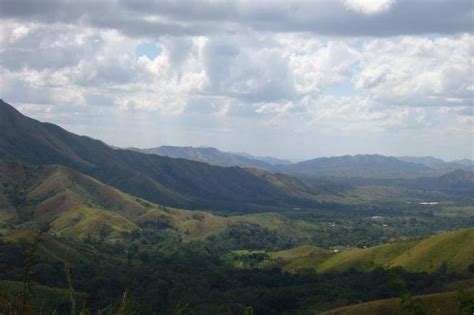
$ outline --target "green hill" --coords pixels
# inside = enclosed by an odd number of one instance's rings
[[[4,201],[0,205],[1,213],[4,221],[17,224],[32,221],[37,223],[50,221],[58,215],[75,207],[84,206],[111,210],[129,218],[139,215],[152,207],[151,203],[127,195],[88,176],[61,166],[35,166],[14,162],[0,161],[0,195]]]
[[[110,240],[119,239],[130,234],[133,230],[138,230],[139,228],[136,224],[117,213],[110,211],[85,207],[79,207],[77,208],[73,208],[62,214],[50,222],[50,232],[54,234],[70,238],[78,238],[82,239],[89,238],[93,238],[97,239],[106,237]]]
[[[42,123],[24,116],[7,103],[0,100],[0,160],[17,160],[34,164],[57,164],[65,166],[98,179],[121,190],[151,201],[182,208],[201,208],[206,209],[250,211],[274,209],[276,207],[290,208],[317,205],[316,198],[318,191],[302,182],[284,175],[277,175],[236,167],[219,167],[189,160],[169,158],[127,150],[115,149],[97,140],[73,134],[53,124]]]
[[[408,312],[401,309],[401,300],[397,298],[379,300],[343,307],[320,313],[322,315],[361,315],[398,315],[409,314]],[[453,314],[468,315],[468,313],[459,313],[459,304],[457,298],[458,292],[454,291],[452,292],[448,292],[416,296],[414,299],[418,305],[421,305],[426,315],[427,314],[433,315],[437,314],[442,315]],[[474,298],[474,287],[465,291],[468,294]]]
[[[474,263],[474,229],[464,229],[458,231],[438,234],[433,236],[418,243],[408,251],[401,255],[391,261],[392,265],[398,265],[402,266],[408,270],[416,272],[419,271],[426,271],[430,272],[438,270],[444,262],[449,270],[461,272],[465,272],[468,266]]]
[[[29,227],[40,228],[46,224],[50,225],[47,232],[63,237],[80,239],[93,238],[102,238],[110,240],[119,239],[128,235],[134,231],[150,228],[159,230],[164,228],[179,236],[183,241],[202,240],[209,236],[221,233],[240,224],[249,224],[260,230],[272,231],[281,237],[299,242],[309,239],[315,227],[301,221],[291,221],[280,215],[272,213],[265,213],[225,217],[205,212],[168,208],[129,195],[104,184],[93,178],[62,166],[36,166],[14,162],[0,161],[0,191],[3,201],[0,205],[0,221],[19,228]]]
[[[281,265],[283,269],[291,271],[302,269],[314,269],[319,272],[339,272],[354,268],[358,270],[369,270],[377,266],[400,266],[411,272],[434,272],[444,267],[448,272],[469,273],[469,266],[474,263],[474,229],[464,229],[456,231],[437,234],[423,240],[411,241],[401,241],[383,245],[362,249],[354,249],[337,252],[329,252],[318,249],[304,248],[298,248],[287,251],[272,253],[270,257]]]
[[[48,261],[55,262],[59,262],[63,263],[67,260],[71,262],[86,262],[89,260],[82,253],[64,242],[57,239],[46,233],[41,235],[41,238],[38,244],[38,248],[35,254]],[[4,242],[16,244],[32,244],[39,235],[39,231],[32,229],[18,229],[12,233],[1,238]]]

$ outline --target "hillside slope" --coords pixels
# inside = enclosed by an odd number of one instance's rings
[[[237,167],[219,167],[183,159],[175,159],[140,153],[127,150],[114,149],[100,141],[88,137],[75,135],[53,124],[39,122],[24,116],[7,103],[0,101],[0,159],[9,160],[18,160],[34,164],[60,164],[89,175],[124,191],[151,201],[178,207],[193,208],[247,210],[260,210],[272,207],[314,206],[317,192],[312,188],[297,180],[284,176],[277,177],[267,173],[254,171]],[[289,187],[288,182],[294,183]],[[4,198],[0,196],[0,202]]]
[[[347,306],[320,313],[317,314],[326,315],[375,315],[379,314],[390,315],[397,315],[408,314],[407,312],[401,309],[401,300],[397,298],[378,300],[360,304]],[[418,304],[422,306],[425,314],[437,314],[441,315],[452,314],[458,314],[459,306],[457,299],[457,290],[452,292],[447,292],[424,295],[414,297]],[[474,287],[465,291],[468,294],[474,297]]]
[[[202,162],[214,165],[227,167],[234,166],[263,169],[269,169],[272,165],[263,161],[235,154],[224,152],[212,147],[189,147],[167,146],[161,146],[161,147],[142,149],[131,148],[132,150],[143,153],[152,154],[174,158],[179,158]]]
[[[401,241],[383,245],[361,249],[354,249],[331,253],[321,250],[306,251],[298,249],[273,253],[271,256],[273,260],[279,260],[280,266],[285,270],[292,271],[302,269],[314,269],[319,272],[339,272],[348,270],[353,268],[362,271],[371,269],[377,266],[400,266],[411,272],[435,272],[443,268],[448,272],[467,274],[472,273],[469,268],[474,262],[474,228],[436,234],[426,239],[415,241]]]
[[[151,203],[132,197],[83,174],[61,166],[38,166],[23,164],[18,162],[0,161],[0,192],[4,197],[4,204],[0,206],[0,213],[9,212],[15,214],[7,218],[4,214],[4,221],[17,224],[32,220],[36,222],[48,222],[59,214],[77,207],[86,206],[102,209],[108,209],[129,218],[134,217],[146,211],[151,207]]]
[[[93,178],[62,166],[41,166],[24,164],[17,162],[0,161],[0,192],[4,198],[0,206],[0,221],[15,229],[34,229],[46,227],[49,234],[75,239],[104,239],[112,241],[128,236],[133,232],[139,232],[149,228],[158,231],[166,230],[185,242],[197,240],[238,228],[249,229],[253,231],[269,231],[277,236],[290,240],[300,241],[308,239],[313,231],[311,225],[298,221],[291,221],[276,213],[264,213],[224,217],[202,211],[193,211],[164,207],[127,194],[104,184]]]

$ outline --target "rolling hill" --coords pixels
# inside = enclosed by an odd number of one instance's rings
[[[437,234],[425,239],[417,241],[401,241],[378,246],[361,249],[354,249],[337,252],[331,252],[316,248],[297,248],[290,250],[272,253],[270,256],[272,260],[277,261],[284,270],[292,271],[303,269],[314,269],[319,272],[339,272],[354,268],[358,270],[368,270],[377,266],[400,266],[411,272],[434,272],[443,267],[449,272],[455,272],[465,274],[473,273],[468,269],[474,262],[474,228]]]
[[[86,206],[101,209],[108,209],[128,218],[133,217],[145,212],[152,204],[125,194],[90,177],[62,166],[39,166],[23,164],[18,162],[0,161],[0,195],[4,197],[0,213],[6,213],[10,215],[3,215],[4,221],[15,224],[20,224],[32,220],[36,222],[48,222],[59,214],[74,208]]]
[[[201,211],[193,211],[164,207],[124,193],[115,188],[106,185],[91,177],[59,165],[30,165],[12,161],[0,161],[0,195],[3,200],[0,204],[0,221],[14,228],[25,229],[48,227],[47,231],[52,235],[73,239],[105,239],[111,241],[118,240],[144,228],[168,229],[184,241],[204,239],[211,235],[216,235],[236,226],[246,224],[257,230],[271,231],[280,237],[301,242],[310,238],[312,227],[307,223],[289,220],[282,216],[274,213],[264,213],[224,217]]]
[[[88,137],[75,135],[53,124],[39,122],[23,115],[5,102],[0,101],[0,160],[17,160],[33,164],[59,164],[96,178],[107,184],[142,198],[167,205],[184,208],[201,208],[219,210],[249,211],[274,209],[280,207],[311,207],[317,205],[316,198],[318,191],[298,180],[284,175],[273,175],[265,172],[237,167],[220,167],[183,159],[176,159],[141,153],[128,150],[114,149],[102,142]]]
[[[401,298],[393,298],[387,299],[373,301],[359,304],[342,307],[317,314],[326,315],[358,315],[375,314],[398,315],[407,314],[407,310],[401,310]],[[457,298],[458,293],[457,291],[438,293],[416,296],[414,298],[418,305],[422,306],[425,314],[437,314],[441,315],[448,314],[458,314],[459,306]],[[474,288],[471,288],[464,291],[474,297]]]

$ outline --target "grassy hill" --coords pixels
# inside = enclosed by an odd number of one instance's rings
[[[238,167],[218,167],[203,163],[182,159],[175,159],[125,150],[115,149],[97,140],[73,134],[53,124],[42,123],[24,116],[7,103],[0,100],[0,160],[17,160],[34,164],[59,164],[96,178],[107,184],[134,195],[151,201],[182,208],[197,208],[227,210],[266,210],[277,207],[290,208],[317,205],[316,198],[318,192],[314,188],[287,176],[277,176]]]
[[[64,263],[67,260],[71,262],[86,262],[89,260],[82,253],[64,242],[46,233],[41,235],[37,250],[35,254],[48,261]],[[15,244],[32,244],[39,235],[39,231],[32,229],[18,229],[12,233],[1,238],[0,239],[5,242]]]
[[[73,208],[62,214],[50,222],[50,227],[49,231],[54,234],[70,238],[81,238],[79,239],[93,238],[97,239],[102,237],[106,237],[110,240],[119,239],[130,234],[133,230],[138,230],[139,228],[136,224],[117,213],[110,211],[85,207],[76,207],[78,208]]]
[[[466,271],[466,267],[474,263],[474,229],[464,229],[458,231],[438,234],[419,242],[408,251],[401,255],[391,261],[392,265],[398,265],[402,266],[408,270],[416,272],[419,271],[426,271],[430,272],[435,271],[445,262],[449,270],[460,272]]]
[[[397,315],[408,314],[407,311],[403,311],[401,308],[401,300],[397,298],[378,300],[360,304],[342,307],[318,314],[325,315],[368,315],[372,314]],[[416,296],[415,299],[418,305],[421,305],[426,314],[437,314],[441,315],[452,314],[459,314],[459,304],[457,298],[458,291],[451,292],[447,292]],[[468,294],[474,298],[474,287],[465,291]],[[462,314],[468,315],[468,313],[461,313]]]
[[[202,240],[209,236],[221,233],[240,224],[248,224],[260,230],[271,231],[282,237],[300,242],[309,239],[314,230],[313,225],[300,221],[291,221],[280,215],[272,213],[265,213],[225,217],[198,210],[192,211],[165,207],[134,197],[102,183],[93,178],[62,166],[38,166],[12,162],[0,161],[0,192],[4,198],[0,206],[1,222],[20,228],[40,228],[47,224],[49,233],[62,237],[80,239],[106,239],[111,241],[125,237],[133,232],[149,228],[156,230],[167,229],[185,241]]]
[[[426,239],[414,241],[403,241],[362,249],[353,249],[336,252],[329,252],[322,249],[309,247],[297,248],[287,251],[271,253],[270,257],[286,270],[291,271],[303,269],[314,269],[319,272],[339,272],[354,268],[358,270],[369,270],[377,266],[400,266],[411,272],[434,272],[443,267],[449,272],[455,272],[469,275],[469,266],[474,263],[474,229],[463,229],[458,231],[436,234]]]
[[[37,166],[24,164],[16,162],[0,161],[0,194],[3,198],[3,202],[0,206],[3,221],[16,224],[32,221],[39,223],[49,221],[58,215],[76,207],[85,206],[114,211],[128,218],[136,216],[144,212],[153,205],[149,202],[133,197],[83,174],[61,166]]]

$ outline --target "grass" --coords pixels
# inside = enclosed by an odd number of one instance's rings
[[[314,228],[311,224],[300,221],[291,221],[281,215],[274,213],[265,213],[242,215],[225,217],[202,211],[193,211],[169,208],[157,207],[148,211],[132,220],[140,226],[147,224],[152,226],[154,222],[166,222],[174,229],[181,233],[184,242],[204,239],[207,237],[224,231],[231,225],[240,222],[251,223],[259,226],[285,235],[292,238],[296,238],[300,240],[309,239],[312,232],[314,232]]]
[[[322,272],[343,271],[352,268],[360,270],[365,270],[370,269],[376,266],[380,266],[389,265],[393,259],[401,255],[411,248],[415,244],[412,242],[397,242],[395,243],[388,244],[362,249],[356,249],[339,252],[315,267],[317,271]]]
[[[321,315],[359,315],[373,314],[396,315],[409,314],[401,310],[401,300],[398,298],[393,298],[389,299],[379,300],[339,308],[321,313]],[[442,315],[451,314],[459,314],[458,312],[459,306],[457,298],[458,292],[454,291],[452,292],[448,292],[417,296],[415,300],[419,300],[426,314],[434,315],[438,314]],[[474,297],[474,287],[465,291]]]
[[[91,238],[99,239],[102,238],[108,238],[109,240],[122,237],[140,228],[136,224],[117,213],[105,210],[86,207],[82,206],[83,207],[74,208],[60,215],[50,223],[50,232],[54,234],[66,237],[82,239]]]
[[[448,270],[463,273],[467,273],[467,267],[474,262],[474,229],[464,229],[458,231],[439,234],[433,236],[420,242],[415,246],[405,253],[392,261],[392,264],[402,266],[406,269],[413,272],[424,271],[432,272],[438,270],[444,262]]]
[[[83,261],[87,261],[87,258],[75,249],[52,237],[44,233],[38,245],[38,248],[35,254],[40,256],[45,259],[51,261],[64,263],[67,252],[68,259],[76,262]],[[32,244],[39,231],[28,229],[23,229],[21,230],[16,230],[12,233],[2,238],[3,241],[14,243],[23,243]]]
[[[270,253],[269,257],[273,260],[273,263],[277,263],[285,270],[313,269],[319,272],[339,272],[354,268],[362,271],[369,270],[377,266],[400,266],[411,272],[436,272],[444,265],[447,272],[454,272],[462,274],[471,274],[468,269],[470,265],[474,263],[474,229],[463,229],[456,231],[437,234],[423,240],[401,241],[363,249],[353,249],[342,251],[337,253],[325,251],[316,247],[305,246],[285,251]]]
[[[28,200],[41,201],[40,205],[46,203],[52,197],[63,194],[67,194],[76,202],[70,203],[70,208],[83,204],[89,205],[91,207],[107,209],[117,212],[127,217],[131,217],[136,216],[146,211],[152,204],[133,197],[100,182],[93,178],[60,166],[53,166],[45,170],[47,174],[38,186],[32,187],[28,194]]]
[[[367,203],[381,201],[392,201],[401,202],[412,201],[413,199],[407,198],[409,191],[406,189],[398,187],[383,186],[377,185],[368,185],[364,186],[357,186],[345,193],[343,201],[350,204],[355,203]]]
[[[313,269],[314,266],[319,264],[334,255],[334,252],[329,250],[310,245],[305,245],[294,248],[277,252],[270,253],[269,256],[273,263],[270,263],[270,266],[274,264],[279,265],[285,271],[290,271],[290,272],[303,269]]]

